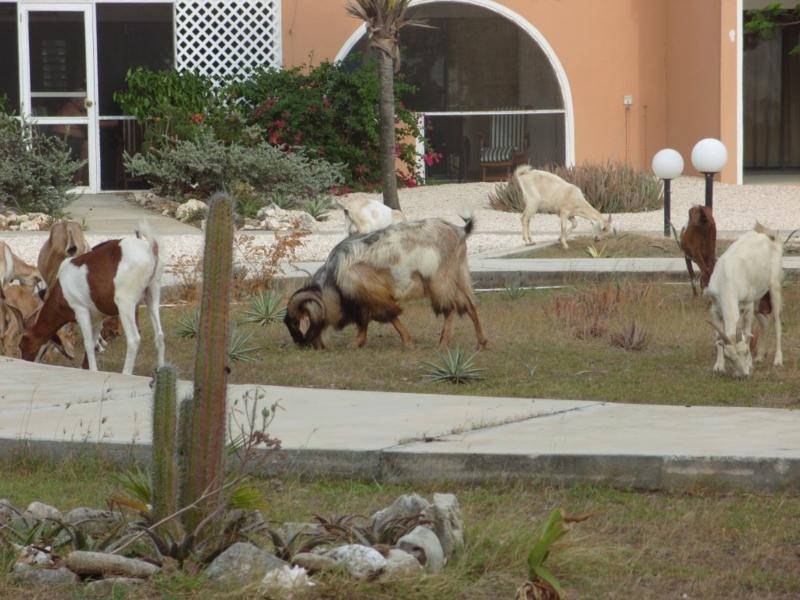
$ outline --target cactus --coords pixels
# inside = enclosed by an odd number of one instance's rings
[[[224,450],[226,431],[226,401],[230,331],[230,305],[233,265],[234,208],[231,197],[218,192],[210,200],[205,231],[205,244],[203,260],[203,278],[194,372],[194,398],[191,410],[191,422],[185,425],[190,433],[186,441],[181,490],[181,505],[187,506],[208,492],[223,485]],[[188,511],[184,522],[190,532],[205,513],[221,499],[217,495],[198,511]]]
[[[156,370],[155,378],[152,423],[153,427],[152,446],[152,496],[151,500],[153,521],[158,521],[177,512],[177,483],[176,438],[177,419],[176,408],[176,394],[177,376],[174,368],[166,366]]]

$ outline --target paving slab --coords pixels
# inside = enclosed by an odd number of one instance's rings
[[[240,385],[229,388],[229,414],[240,420],[245,395],[260,391],[260,406],[279,402],[280,409],[269,432],[283,441],[283,459],[270,468],[275,472],[309,476],[344,476],[387,481],[440,480],[480,482],[515,479],[561,482],[594,481],[643,488],[682,488],[699,484],[751,490],[800,490],[800,411],[783,409],[691,407],[543,399],[483,397]],[[150,439],[151,379],[44,365],[4,358],[0,365],[0,454],[11,451],[21,443],[59,456],[75,449],[96,451],[108,456],[147,456]],[[179,398],[191,394],[191,383],[181,381]]]

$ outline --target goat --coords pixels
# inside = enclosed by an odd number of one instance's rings
[[[135,237],[103,242],[89,252],[66,260],[60,266],[57,277],[34,324],[27,328],[20,342],[21,358],[34,361],[39,355],[43,343],[66,322],[77,321],[81,331],[89,368],[96,372],[97,367],[94,349],[99,337],[102,317],[119,315],[127,341],[127,351],[122,373],[131,375],[141,337],[136,326],[136,308],[140,299],[144,296],[153,329],[159,367],[164,365],[164,338],[159,315],[161,277],[163,264],[159,257],[158,238],[146,222],[141,222]]]
[[[401,211],[392,209],[386,205],[378,201],[370,199],[357,197],[338,198],[337,203],[343,210],[349,234],[368,233],[387,227],[397,222],[406,220]]]
[[[711,207],[696,205],[690,208],[688,223],[681,231],[679,245],[684,254],[686,265],[694,296],[698,295],[694,282],[693,261],[700,267],[700,280],[701,290],[707,287],[716,262],[716,226]]]
[[[757,223],[754,230],[747,232],[737,239],[720,257],[704,292],[712,301],[710,323],[717,332],[717,355],[713,370],[724,373],[726,357],[732,364],[735,377],[745,377],[751,375],[753,362],[750,341],[752,335],[752,321],[755,312],[765,335],[768,321],[765,304],[769,304],[775,318],[776,340],[776,350],[773,364],[780,367],[783,363],[781,340],[782,336],[781,314],[782,304],[782,293],[781,289],[783,244],[774,233]],[[757,344],[756,362],[762,360],[765,352],[763,344]],[[754,311],[758,302],[759,312]],[[769,299],[764,301],[768,292]]]
[[[479,350],[488,344],[477,313],[466,255],[466,238],[473,229],[473,219],[468,217],[463,228],[439,219],[430,219],[396,224],[379,231],[351,236],[334,247],[323,266],[313,276],[311,284],[295,292],[289,300],[284,321],[295,343],[302,346],[311,345],[319,349],[327,348],[330,329],[341,329],[349,324],[356,324],[359,333],[352,347],[360,347],[366,344],[369,321],[392,323],[406,348],[412,346],[411,335],[398,319],[402,311],[399,302],[428,296],[435,314],[444,314],[445,319],[439,342],[440,349],[449,343],[454,313],[467,313],[473,322]]]
[[[90,248],[84,236],[81,226],[78,222],[70,220],[60,220],[53,224],[47,240],[40,250],[37,261],[38,269],[48,289],[52,286],[56,278],[61,263],[68,257],[74,257],[89,252]]]
[[[522,215],[523,240],[528,246],[533,244],[530,234],[530,221],[537,212],[558,214],[560,218],[561,232],[559,239],[562,247],[568,250],[567,237],[577,225],[576,217],[582,217],[592,222],[595,240],[599,240],[601,235],[611,232],[611,215],[606,218],[586,201],[582,192],[578,187],[565,181],[553,173],[533,169],[529,165],[518,166],[513,175],[520,189],[524,204]]]
[[[0,286],[4,287],[15,280],[17,280],[22,284],[31,288],[35,288],[42,280],[40,273],[36,268],[28,264],[18,257],[5,242],[0,241]]]
[[[42,305],[41,299],[28,288],[17,285],[10,285],[0,289],[0,328],[2,332],[3,353],[7,356],[13,356],[18,349],[19,340],[27,326],[33,322]],[[74,358],[75,338],[67,328],[61,328],[50,340],[55,348],[69,360]]]

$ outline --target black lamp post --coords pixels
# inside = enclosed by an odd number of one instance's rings
[[[679,176],[683,172],[684,162],[680,154],[675,149],[661,149],[653,158],[651,167],[654,173],[663,180],[664,190],[664,236],[669,238],[671,225],[671,180]]]

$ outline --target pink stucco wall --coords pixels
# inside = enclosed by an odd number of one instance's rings
[[[691,148],[702,137],[721,137],[728,147],[731,158],[721,180],[736,181],[736,43],[729,39],[729,31],[736,28],[736,0],[503,0],[499,3],[521,16],[542,33],[563,66],[571,88],[574,112],[576,161],[626,160],[640,168],[649,168],[653,153],[668,145],[682,152],[688,167]],[[334,57],[360,23],[344,14],[345,0],[283,0],[283,50],[286,67]],[[633,95],[633,106],[626,110],[622,102],[625,95]]]

